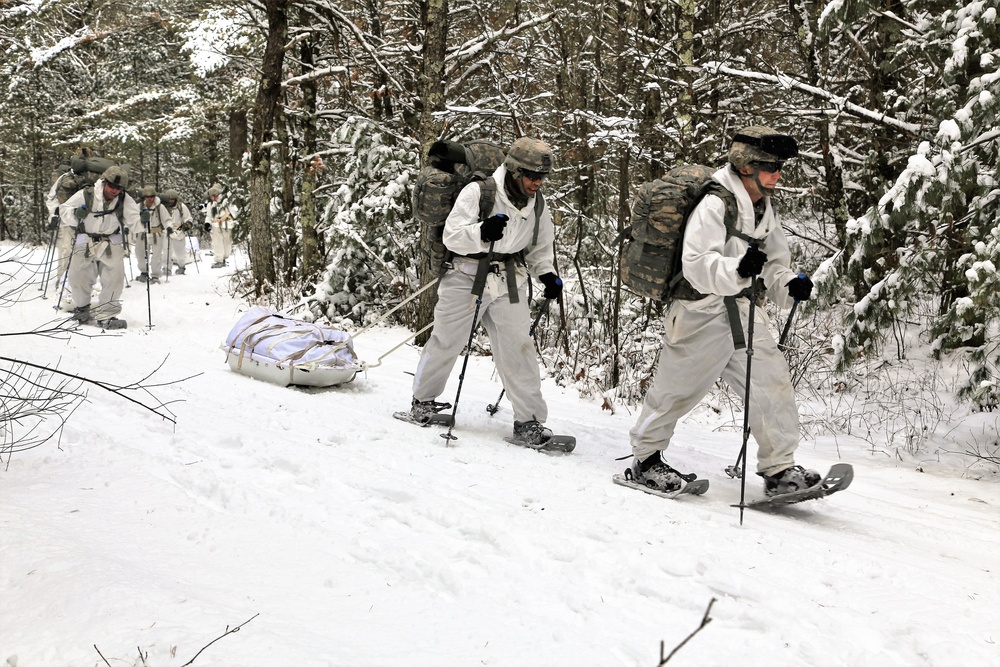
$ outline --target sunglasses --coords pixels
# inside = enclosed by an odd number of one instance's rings
[[[527,170],[521,170],[521,176],[529,180],[538,182],[543,180],[547,177],[547,173]]]
[[[749,164],[766,173],[774,173],[779,172],[782,170],[784,162],[780,161],[751,161]]]

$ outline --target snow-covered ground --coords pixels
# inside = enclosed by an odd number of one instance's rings
[[[406,345],[350,384],[324,390],[284,388],[231,372],[219,347],[246,306],[228,295],[227,272],[202,266],[152,288],[152,328],[147,328],[146,286],[136,282],[126,292],[127,331],[55,340],[37,336],[4,337],[0,354],[118,383],[144,381],[176,417],[176,426],[115,395],[90,387],[88,400],[69,418],[61,441],[12,455],[0,472],[0,659],[21,667],[124,665],[176,667],[189,663],[206,666],[653,666],[698,627],[711,601],[710,622],[669,660],[671,665],[1000,665],[1000,484],[988,472],[977,481],[947,459],[926,466],[873,453],[870,444],[842,437],[803,442],[799,462],[824,470],[839,460],[855,466],[851,489],[828,499],[739,517],[740,484],[722,472],[735,459],[742,438],[709,409],[696,410],[680,426],[668,460],[712,480],[707,496],[665,500],[614,485],[609,476],[623,467],[634,414],[602,411],[599,403],[545,382],[552,427],[580,439],[574,454],[556,457],[504,443],[511,421],[509,403],[493,418],[484,409],[501,391],[489,359],[472,358],[463,388],[454,443],[390,416],[407,405],[418,350]],[[0,310],[0,334],[33,328],[56,317],[51,296]],[[402,328],[381,328],[358,337],[357,352],[369,364],[409,334]],[[763,495],[757,477],[748,480],[747,496]]]

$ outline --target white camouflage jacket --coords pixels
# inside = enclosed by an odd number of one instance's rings
[[[508,216],[508,222],[502,238],[495,242],[493,250],[497,254],[514,254],[524,249],[526,263],[529,273],[536,278],[546,273],[554,273],[554,230],[549,205],[545,203],[539,222],[538,239],[536,245],[531,245],[535,227],[535,197],[531,197],[523,209],[516,208],[505,193],[504,182],[507,171],[502,164],[492,175],[498,185],[496,200],[491,214],[504,214]],[[489,244],[481,240],[479,213],[480,189],[479,181],[466,186],[460,193],[445,223],[443,234],[444,245],[457,255],[469,255],[488,252]]]
[[[748,242],[735,236],[728,238],[724,223],[725,204],[719,196],[710,195],[705,197],[693,211],[686,225],[682,253],[683,274],[695,289],[710,296],[689,304],[691,308],[724,310],[723,297],[737,294],[751,286],[751,279],[739,276],[737,268],[748,247]],[[786,286],[797,274],[790,267],[790,252],[784,231],[770,203],[770,197],[765,197],[765,212],[760,223],[755,227],[753,205],[738,175],[727,165],[713,174],[713,179],[735,195],[738,205],[738,229],[745,234],[762,241],[761,248],[768,258],[760,276],[767,288],[767,296],[781,308],[789,308],[793,301],[789,295]],[[745,308],[748,302],[741,299],[741,308]]]

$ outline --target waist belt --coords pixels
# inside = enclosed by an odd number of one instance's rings
[[[489,273],[499,273],[499,265],[503,264],[506,278],[509,302],[514,303],[519,303],[519,292],[516,277],[516,267],[518,263],[523,263],[523,252],[509,254],[501,253],[495,253],[491,255],[487,253],[478,253],[470,255],[459,255],[459,257],[478,260],[477,270],[471,293],[478,297],[482,297],[485,287],[486,280]]]
[[[723,296],[723,302],[727,312],[727,316],[729,321],[735,350],[745,349],[746,345],[746,340],[739,314],[737,299],[744,298],[751,298],[753,293],[752,288],[746,288],[737,294],[730,296]],[[689,292],[682,292],[674,297],[683,300],[698,300],[709,296],[702,294],[691,288]]]
[[[108,241],[114,243],[122,243],[122,235],[118,233],[108,234],[96,234],[85,232],[78,232],[77,243],[83,240],[81,237],[97,242]]]

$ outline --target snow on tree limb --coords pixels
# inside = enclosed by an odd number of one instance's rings
[[[836,95],[821,88],[803,83],[787,75],[782,74],[774,75],[737,69],[718,63],[704,64],[704,69],[731,77],[775,84],[783,88],[796,90],[826,100],[832,105],[841,110],[852,115],[908,133],[918,138],[925,129],[920,125],[898,120],[883,113],[873,111],[847,101],[844,97]]]

